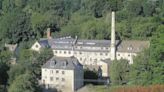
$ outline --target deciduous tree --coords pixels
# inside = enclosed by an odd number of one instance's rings
[[[16,78],[10,86],[8,91],[11,92],[40,92],[39,88],[37,82],[38,84],[38,82],[32,74],[27,72],[27,73],[20,75]]]
[[[110,71],[109,69],[110,72],[109,73],[112,84],[113,85],[120,85],[127,84],[129,80],[128,81],[129,75],[128,77],[129,73],[129,67],[130,69],[129,64],[130,63],[126,60],[118,60],[116,61],[112,61],[111,65],[110,66]]]

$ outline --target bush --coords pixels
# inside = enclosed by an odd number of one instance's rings
[[[112,92],[163,92],[164,90],[164,85],[153,85],[151,86],[144,87],[140,86],[128,87],[121,87],[114,89],[114,91]]]

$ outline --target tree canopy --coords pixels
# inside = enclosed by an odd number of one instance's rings
[[[0,84],[6,85],[8,82],[9,88],[9,92],[22,92],[28,87],[27,92],[33,92],[35,88],[31,88],[32,81],[28,81],[34,76],[29,76],[29,72],[33,74],[36,78],[40,80],[41,66],[53,55],[51,50],[47,48],[40,53],[34,52],[29,50],[34,41],[46,37],[46,29],[51,27],[52,35],[55,38],[65,36],[70,36],[75,37],[76,35],[81,39],[110,39],[111,26],[111,11],[116,11],[116,40],[150,40],[150,48],[144,51],[138,56],[134,60],[134,64],[129,66],[125,60],[123,60],[112,63],[111,72],[114,75],[110,75],[114,85],[130,84],[139,85],[162,84],[164,83],[164,77],[163,72],[164,62],[164,30],[164,0],[0,0],[0,66]],[[16,56],[17,58],[17,65],[12,65],[8,62],[13,55],[13,53],[8,52],[4,45],[5,43],[16,44],[17,42],[19,50]],[[27,82],[27,85],[20,83],[23,81]],[[117,70],[118,66],[122,70]],[[21,90],[14,89],[20,87]]]
[[[13,82],[9,88],[8,92],[23,92],[21,91],[26,92],[39,92],[35,90],[39,89],[38,88],[37,85],[38,87],[37,83],[37,79],[36,81],[35,77],[33,77],[33,75],[29,73],[24,73],[26,74],[23,74],[17,77]]]

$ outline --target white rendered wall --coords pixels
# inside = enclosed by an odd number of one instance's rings
[[[48,69],[42,68],[42,84],[45,80],[45,83],[44,83],[46,86],[46,88],[48,84],[50,88],[56,88],[65,92],[68,91],[66,92],[73,92],[74,90],[74,71],[72,70],[67,70],[53,69]],[[53,81],[50,80],[50,77],[53,77]],[[64,80],[66,81],[62,81],[62,78],[66,79]],[[56,70],[60,72],[58,73],[56,73]],[[66,73],[62,74],[62,72],[63,71]],[[59,78],[57,81],[56,78]],[[53,74],[52,72],[53,70]],[[65,89],[66,91],[64,91]]]
[[[124,59],[128,60],[129,62],[129,64],[133,64],[133,58],[138,55],[136,53],[124,52],[116,52],[116,56],[117,60]]]
[[[33,46],[32,45],[31,50],[38,51],[39,52],[41,47],[39,43],[37,42],[35,42]]]

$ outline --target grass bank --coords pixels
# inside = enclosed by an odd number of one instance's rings
[[[104,86],[98,86],[88,85],[87,87],[90,92],[164,92],[164,85],[157,85],[143,86],[112,86],[108,87]]]

